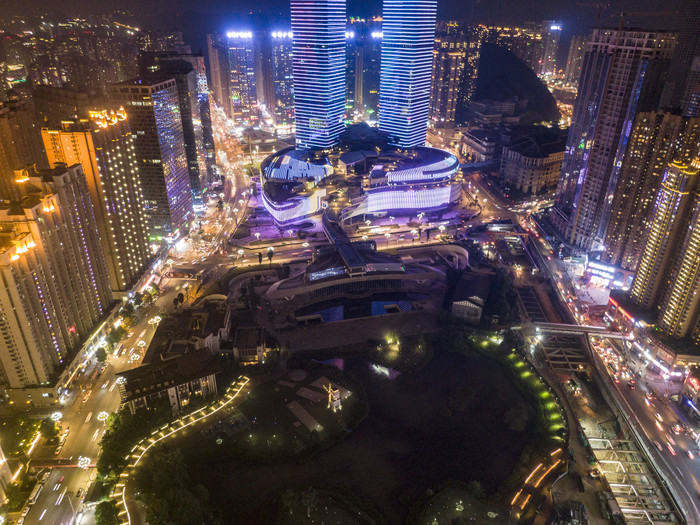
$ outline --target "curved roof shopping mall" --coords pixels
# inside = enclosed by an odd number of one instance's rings
[[[462,181],[457,177],[459,160],[449,152],[429,147],[419,147],[404,149],[389,145],[385,135],[364,123],[349,127],[338,145],[328,150],[286,148],[271,155],[261,165],[263,203],[277,223],[289,223],[315,214],[329,207],[334,208],[339,218],[345,222],[364,221],[366,216],[382,216],[390,213],[405,214],[444,209],[459,199]]]

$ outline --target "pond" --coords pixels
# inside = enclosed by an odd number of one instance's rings
[[[390,523],[404,523],[410,505],[429,489],[434,489],[444,480],[480,481],[486,492],[494,491],[513,469],[528,440],[528,420],[532,422],[532,411],[496,360],[480,354],[460,354],[436,351],[431,361],[419,371],[398,373],[372,364],[361,358],[334,360],[342,369],[364,385],[369,407],[368,417],[342,441],[303,463],[285,459],[267,463],[253,463],[234,460],[206,459],[200,456],[193,468],[193,477],[205,484],[224,515],[234,517],[236,523],[275,523],[278,517],[280,494],[287,488],[301,489],[309,486],[352,493],[370,505]]]

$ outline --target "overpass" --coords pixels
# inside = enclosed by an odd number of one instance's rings
[[[612,339],[629,340],[633,340],[634,336],[630,334],[624,334],[620,332],[611,331],[604,327],[585,325],[581,325],[557,323],[551,323],[537,322],[533,324],[536,332],[552,333],[576,335],[593,335]]]

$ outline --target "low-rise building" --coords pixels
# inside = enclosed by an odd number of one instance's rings
[[[463,319],[468,323],[474,325],[478,325],[481,321],[484,306],[489,293],[490,283],[490,276],[479,274],[467,274],[458,282],[453,296],[452,309],[452,314]]]
[[[216,376],[220,371],[215,358],[207,351],[191,352],[187,349],[184,354],[173,356],[162,356],[154,361],[118,374],[118,381],[122,407],[126,405],[133,414],[137,409],[152,407],[166,399],[169,403],[174,414],[178,413],[193,400],[205,398],[217,392]]]
[[[477,128],[464,132],[462,139],[460,153],[470,162],[485,162],[492,161],[500,157],[502,145],[501,135],[497,130],[486,128]]]
[[[240,327],[236,329],[233,347],[233,352],[236,359],[243,362],[263,362],[265,351],[265,341],[263,328],[255,326],[250,327]]]
[[[221,372],[216,356],[221,350],[221,343],[228,339],[229,329],[227,325],[229,321],[224,296],[208,296],[191,308],[182,310],[162,319],[144,355],[141,366],[119,373],[119,386],[122,406],[127,406],[132,413],[139,408],[152,406],[167,399],[174,413],[178,413],[195,398],[208,396],[217,392],[216,374]]]
[[[503,146],[501,158],[500,176],[504,184],[524,194],[539,194],[556,188],[560,173],[566,144],[566,133],[555,131],[545,131],[535,135],[520,137],[510,144]]]

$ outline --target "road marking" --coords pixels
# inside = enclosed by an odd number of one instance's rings
[[[85,423],[87,423],[91,420],[93,412],[91,410],[87,416],[85,420]]]
[[[48,510],[44,509],[39,518],[39,521],[41,521],[46,513],[47,511]]]
[[[92,441],[96,441],[99,435],[100,429],[97,429],[93,435],[92,440]]]
[[[67,486],[61,493],[57,499],[55,505],[58,506],[60,505],[67,491]]]
[[[117,383],[116,384],[116,380],[110,387],[108,390],[110,392],[112,392],[114,389]]]

